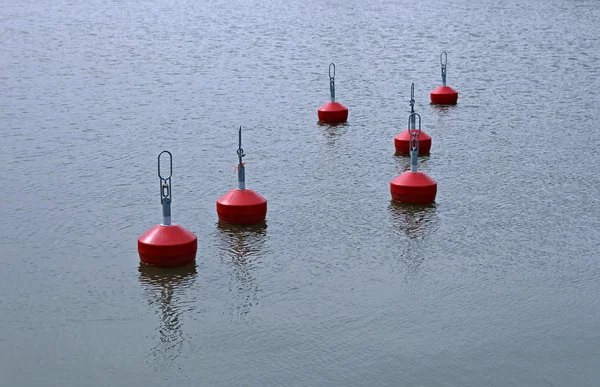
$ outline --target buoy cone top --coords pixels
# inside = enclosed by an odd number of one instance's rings
[[[232,189],[217,200],[216,205],[219,220],[231,224],[253,224],[265,221],[267,210],[267,200],[262,196],[253,190],[249,189],[239,190],[241,189]]]
[[[410,132],[414,133],[419,131],[416,129],[411,129],[413,130],[406,129],[394,138],[394,142],[396,153],[406,155],[410,155]],[[430,152],[432,141],[431,136],[424,132],[422,130],[419,135],[419,151],[418,155],[428,155]]]
[[[327,102],[319,108],[318,113],[318,117],[320,121],[327,123],[343,123],[347,121],[348,115],[348,109],[341,104],[337,102]]]
[[[174,223],[169,226],[158,224],[142,235],[138,240],[138,252],[140,257],[140,261],[146,265],[168,267],[185,265],[194,261],[196,257],[197,247],[197,237],[192,233],[178,224]]]
[[[454,89],[448,86],[438,86],[435,90],[431,92],[430,96],[432,104],[453,105],[457,104],[458,94]]]
[[[401,202],[411,204],[425,204],[434,202],[437,191],[437,183],[423,172],[415,172],[407,171],[402,174],[391,181],[390,186],[392,199]]]

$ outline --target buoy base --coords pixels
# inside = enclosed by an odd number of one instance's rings
[[[397,154],[401,154],[410,155],[410,137],[409,131],[410,130],[406,129],[395,137],[394,140],[395,149]],[[419,155],[427,155],[430,153],[431,143],[431,136],[422,131],[421,132],[418,137],[419,141]],[[414,129],[410,131],[412,133],[418,133],[418,129]]]
[[[318,117],[320,121],[327,123],[342,123],[347,121],[348,115],[348,109],[341,104],[337,102],[327,102],[319,108],[318,113]]]
[[[138,240],[138,251],[141,262],[147,265],[165,267],[182,266],[190,263],[195,260],[197,249],[197,237],[192,233],[183,227],[177,224],[173,224],[168,226],[158,224],[141,236]]]
[[[432,104],[453,105],[457,104],[458,94],[454,89],[448,86],[440,86],[430,93],[431,102]]]
[[[400,202],[412,204],[425,204],[434,202],[437,191],[437,183],[423,172],[415,172],[407,171],[402,174],[391,181],[390,188],[392,199]]]
[[[220,221],[232,224],[253,224],[265,221],[267,210],[267,200],[259,194],[250,189],[238,190],[240,189],[233,189],[217,200],[216,205],[217,213]]]

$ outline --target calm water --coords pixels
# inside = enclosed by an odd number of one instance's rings
[[[0,376],[5,386],[595,386],[600,383],[600,182],[600,25],[600,3],[594,0],[415,1],[240,1],[23,0],[0,5],[0,111],[3,227],[0,232]],[[155,157],[165,148],[174,153],[173,218],[199,236],[197,265],[177,270],[146,269],[138,264],[136,238],[162,220]],[[420,159],[419,167],[439,183],[436,205],[416,208],[391,204],[388,183],[408,167],[408,159],[394,156],[393,137],[407,126],[411,82],[415,83],[416,109],[433,141],[431,157]],[[269,199],[267,227],[242,229],[218,226],[214,200],[236,185],[236,125],[244,126],[248,185]],[[348,125],[333,128],[317,125],[317,108],[329,98],[327,67],[331,61],[337,64],[336,95],[351,110]],[[459,105],[445,108],[429,105],[429,92],[440,84],[439,52],[448,51],[448,84],[459,91]]]

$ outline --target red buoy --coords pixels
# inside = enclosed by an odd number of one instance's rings
[[[392,199],[400,202],[412,204],[425,204],[434,202],[437,191],[437,183],[423,172],[418,172],[406,171],[391,181],[390,186]]]
[[[457,104],[458,94],[454,89],[448,86],[440,86],[433,90],[430,95],[432,104],[453,105]]]
[[[394,140],[395,149],[397,154],[410,155],[410,143],[411,133],[419,131],[415,129],[412,130],[406,129],[395,137]],[[419,155],[427,155],[430,153],[431,145],[431,136],[422,131],[420,132],[419,139]]]
[[[411,85],[411,98],[410,102],[411,110],[411,115],[409,121],[409,128],[397,135],[394,139],[394,145],[397,154],[409,155],[410,151],[411,133],[415,133],[419,131],[415,127],[414,116],[412,116],[414,112],[414,106],[415,102],[414,97],[414,82]],[[419,138],[419,155],[428,155],[431,147],[431,136],[422,131],[418,134]]]
[[[423,172],[417,172],[417,166],[419,147],[419,142],[421,119],[417,113],[412,113],[409,119],[409,124],[415,117],[419,118],[418,129],[410,132],[411,139],[410,143],[411,165],[411,170],[403,173],[391,181],[390,188],[392,199],[401,202],[411,204],[424,204],[434,202],[437,191],[437,183]]]
[[[335,87],[334,83],[335,73],[335,64],[331,63],[329,66],[330,88],[330,93],[331,101],[324,104],[318,110],[318,117],[320,121],[331,124],[342,123],[346,122],[348,117],[348,109],[341,104],[335,101]]]
[[[319,108],[318,112],[318,116],[319,120],[323,122],[332,124],[339,123],[343,123],[347,121],[348,113],[348,109],[341,104],[337,102],[327,102]]]
[[[157,224],[141,236],[138,240],[138,250],[141,262],[147,265],[167,267],[185,265],[194,261],[197,253],[197,237],[192,233],[178,224],[167,225]]]
[[[242,161],[244,154],[241,145],[241,126],[239,132],[239,147],[237,151],[239,162],[237,166],[238,176],[238,188],[232,189],[216,201],[216,208],[219,220],[231,224],[253,224],[265,221],[267,210],[267,200],[263,197],[254,191],[245,187],[245,165]]]
[[[217,211],[219,219],[224,222],[232,224],[254,224],[264,221],[267,213],[267,200],[256,192],[250,189],[243,189],[241,190],[236,188],[231,190],[217,200]]]
[[[138,240],[138,252],[141,262],[147,265],[165,267],[180,266],[185,265],[194,261],[196,256],[197,248],[197,237],[192,233],[180,225],[171,223],[171,187],[172,165],[172,157],[171,153],[167,151],[162,151],[158,157],[158,172],[161,188],[161,202],[163,209],[163,223],[156,225],[141,236]],[[160,158],[163,153],[167,153],[170,158],[170,171],[168,177],[161,176]]]
[[[431,102],[432,104],[453,105],[457,104],[458,94],[454,89],[446,85],[446,76],[447,72],[446,68],[447,64],[447,54],[445,51],[441,53],[440,58],[442,77],[442,81],[443,85],[438,87],[430,93]]]

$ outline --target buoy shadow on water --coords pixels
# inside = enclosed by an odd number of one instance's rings
[[[233,259],[234,263],[246,263],[260,253],[264,244],[267,231],[266,221],[260,224],[244,225],[234,225],[222,222],[219,222],[217,227],[219,234],[221,249],[229,258]]]
[[[339,139],[347,132],[347,124],[339,124],[335,125],[323,124],[319,124],[321,127],[322,133],[329,146],[334,146]]]
[[[430,105],[433,110],[434,114],[435,114],[440,117],[444,117],[454,111],[454,109],[456,109],[459,107],[456,105],[448,105],[430,104]]]
[[[409,156],[402,154],[395,153],[392,157],[394,158],[397,168],[397,169],[405,171],[410,170],[411,167],[410,162],[411,160]],[[428,170],[429,161],[432,159],[430,155],[425,156],[419,156],[419,162],[423,170]]]
[[[222,231],[231,233],[244,232],[266,233],[267,225],[267,221],[265,220],[261,222],[252,224],[233,224],[218,220],[217,224],[217,228]]]
[[[220,256],[222,260],[229,267],[230,281],[229,290],[232,296],[229,307],[231,316],[241,321],[252,321],[251,309],[259,303],[260,286],[255,271],[262,264],[260,259],[263,255],[267,227],[266,222],[249,225],[234,225],[220,222],[217,227],[218,233]]]
[[[139,281],[143,288],[144,296],[149,304],[156,309],[159,320],[159,325],[157,330],[159,337],[150,352],[150,356],[154,367],[159,370],[172,368],[177,359],[181,355],[186,344],[186,336],[183,331],[183,312],[184,308],[180,303],[182,293],[181,289],[188,289],[194,286],[197,276],[196,261],[186,265],[174,267],[161,267],[151,266],[140,263],[139,268]]]
[[[398,231],[411,239],[423,239],[433,227],[436,221],[436,203],[420,204],[408,204],[399,202],[394,200],[390,200],[388,208],[392,217],[392,221]]]
[[[151,266],[141,263],[139,265],[138,270],[140,274],[139,278],[140,283],[154,287],[158,287],[167,285],[171,286],[176,285],[186,285],[197,276],[197,263],[194,261],[190,263],[182,266],[167,267]]]
[[[322,121],[317,121],[317,125],[321,126],[322,127],[331,129],[338,128],[345,128],[351,125],[347,122],[339,123],[329,123]]]
[[[399,162],[405,163],[401,165],[403,165],[404,169],[410,169],[410,164],[411,156],[403,153],[395,152],[393,155],[394,159],[395,159]],[[421,164],[425,163],[431,159],[431,154],[426,154],[428,155],[420,155],[419,158]]]

